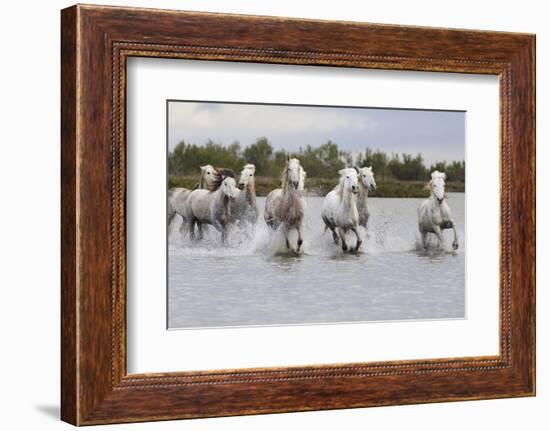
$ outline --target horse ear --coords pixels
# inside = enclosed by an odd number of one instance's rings
[[[287,154],[287,162],[291,161],[290,160],[290,156],[291,155]]]
[[[446,180],[446,174],[445,173],[441,173],[441,178],[444,180]]]
[[[360,172],[358,167],[356,166],[354,166],[355,171],[359,174]]]
[[[346,169],[342,169],[338,171],[339,175],[341,176],[345,174],[346,173]]]
[[[367,169],[370,171],[372,171],[372,164],[370,167],[369,165]]]

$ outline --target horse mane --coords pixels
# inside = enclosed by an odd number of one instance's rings
[[[235,174],[233,170],[226,168],[221,168],[215,167],[217,168],[214,168],[218,174],[224,178],[229,177],[235,178]]]
[[[288,172],[289,160],[287,160],[284,168],[281,175],[281,187],[283,191],[283,193],[285,193],[287,188],[288,182]]]
[[[233,170],[224,168],[213,167],[215,179],[210,183],[206,184],[202,175],[200,180],[199,187],[203,189],[207,189],[209,191],[216,191],[220,187],[222,183],[225,178],[230,177],[235,178],[235,174]]]
[[[335,190],[338,196],[340,201],[342,201],[344,196],[344,182],[345,176],[344,174],[340,176],[338,184],[335,186],[333,190]]]

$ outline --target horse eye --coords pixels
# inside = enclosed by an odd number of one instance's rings
[[[349,179],[349,176],[347,176],[347,179]]]

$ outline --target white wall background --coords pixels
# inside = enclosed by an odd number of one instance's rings
[[[59,62],[59,10],[71,4],[67,1],[51,0],[47,1],[3,2],[0,22],[2,61],[0,72],[1,133],[0,141],[0,287],[3,295],[0,301],[1,341],[0,367],[1,427],[5,429],[70,429],[58,420],[59,401],[59,171]],[[550,30],[545,2],[533,0],[485,2],[466,0],[460,2],[412,1],[361,2],[350,0],[319,2],[291,0],[242,1],[207,0],[157,1],[150,0],[104,1],[100,3],[136,6],[388,23],[527,32],[537,33],[538,201],[538,332],[538,397],[532,398],[273,415],[99,427],[95,429],[197,430],[256,429],[353,429],[466,430],[487,427],[500,430],[545,429],[550,421],[549,324],[550,297],[544,291],[548,284],[550,272],[542,265],[550,259],[550,230],[543,220],[550,218],[549,170],[544,168],[550,157],[547,141],[550,128],[546,119],[550,118]]]

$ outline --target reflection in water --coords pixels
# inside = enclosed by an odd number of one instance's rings
[[[169,240],[169,307],[169,328],[328,323],[390,320],[461,318],[465,316],[465,234],[464,194],[449,193],[449,201],[458,230],[460,248],[455,252],[451,250],[452,231],[445,231],[446,250],[424,250],[420,245],[416,214],[420,199],[369,199],[371,215],[368,232],[363,232],[364,244],[358,254],[343,254],[339,246],[334,245],[330,233],[323,234],[324,227],[320,216],[321,198],[307,197],[306,229],[303,255],[299,256],[285,250],[283,236],[271,233],[265,226],[262,215],[251,237],[236,231],[229,236],[229,246],[220,249],[220,235],[212,228],[208,228],[203,242],[192,243],[175,228]],[[260,197],[259,204],[262,211],[264,199]],[[348,239],[354,245],[353,234]]]

